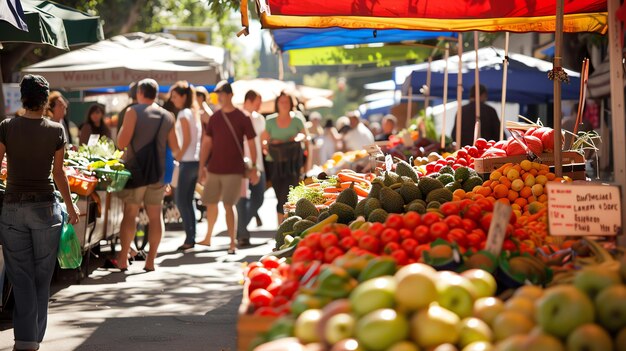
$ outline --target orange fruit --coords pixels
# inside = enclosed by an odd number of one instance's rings
[[[486,197],[487,196],[491,195],[492,191],[492,189],[488,187],[484,186],[482,186],[475,192],[478,194],[480,194]]]
[[[522,160],[520,164],[521,169],[525,171],[528,171],[532,169],[532,163],[528,160]]]
[[[546,203],[548,200],[547,194],[543,194],[538,197],[538,201],[542,203]]]
[[[508,195],[509,188],[506,186],[502,184],[498,184],[493,190],[495,198],[499,199],[507,197]]]
[[[556,177],[555,174],[550,172],[551,173],[547,173],[546,176],[549,182],[550,181],[555,180]]]
[[[510,188],[511,184],[511,181],[506,177],[504,176],[500,178],[500,183],[506,186],[508,187],[506,188]]]
[[[540,173],[535,179],[536,183],[538,184],[545,185],[547,183],[548,179],[546,175],[541,175]]]
[[[532,195],[532,191],[531,187],[527,186],[525,186],[519,193],[521,197],[526,198],[530,197]]]
[[[536,176],[538,174],[538,170],[533,168],[533,169],[528,172],[534,176]]]
[[[483,185],[483,186],[488,187],[491,185],[492,181],[493,180],[488,180],[484,182]]]
[[[521,208],[522,208],[527,205],[527,201],[526,199],[522,197],[517,197],[519,198],[515,199],[514,203],[520,207]]]
[[[510,203],[508,199],[506,198],[501,198],[497,200],[497,201],[507,205],[510,205]]]
[[[457,189],[453,192],[453,196],[457,196],[461,198],[464,198],[466,193],[463,189]]]
[[[498,180],[503,175],[500,171],[496,170],[490,174],[489,180]]]
[[[493,181],[490,186],[491,189],[493,189],[498,185],[500,185],[500,182],[498,181]]]
[[[519,196],[518,192],[511,190],[508,191],[508,195],[507,197],[510,202],[514,202]]]

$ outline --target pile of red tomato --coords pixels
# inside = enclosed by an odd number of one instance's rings
[[[483,154],[495,145],[495,141],[488,141],[483,138],[478,138],[472,146],[467,145],[460,149],[454,154],[436,161],[429,162],[426,166],[427,175],[438,172],[445,166],[450,166],[455,170],[460,167],[468,167],[473,168],[475,158],[487,157]]]

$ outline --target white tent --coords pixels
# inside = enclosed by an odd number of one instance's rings
[[[232,76],[232,66],[228,52],[222,48],[175,39],[161,35],[140,33],[131,33],[114,37],[66,54],[26,67],[22,73],[43,74],[53,87],[67,89],[78,89],[127,85],[131,82],[149,77],[155,79],[160,85],[170,85],[180,80],[186,80],[195,85],[212,85],[221,80]]]

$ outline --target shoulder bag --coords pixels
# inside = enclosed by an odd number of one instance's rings
[[[163,173],[161,165],[165,160],[159,160],[159,155],[157,145],[157,138],[165,116],[161,116],[160,122],[152,141],[147,144],[135,152],[132,142],[132,140],[129,146],[133,150],[134,160],[125,166],[131,172],[131,177],[126,184],[124,188],[131,189],[156,183],[160,180]]]

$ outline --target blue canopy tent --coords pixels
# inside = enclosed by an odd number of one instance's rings
[[[348,29],[336,27],[330,28],[300,28],[278,29],[271,31],[274,41],[280,50],[284,51],[307,48],[328,47],[348,45],[357,45],[377,43],[392,43],[404,41],[419,41],[444,37],[456,38],[458,33],[446,32],[432,32],[413,30],[387,29],[383,30],[361,29]]]
[[[508,102],[514,102],[522,104],[533,104],[548,103],[553,100],[553,82],[548,77],[548,71],[552,69],[552,63],[519,54],[509,54],[507,93],[506,97]],[[480,75],[480,83],[488,89],[488,101],[501,101],[504,51],[499,49],[491,48],[478,49],[479,60],[478,64]],[[403,96],[408,94],[410,86],[414,94],[418,94],[426,82],[428,63],[418,64],[402,85]],[[476,57],[475,52],[464,53],[462,67],[464,93],[462,98],[469,99],[469,89],[474,83],[475,77]],[[438,60],[431,63],[431,75],[430,96],[443,96],[443,88],[445,60]],[[566,70],[571,82],[562,86],[562,100],[577,100],[579,96],[580,79],[578,73]],[[458,70],[458,56],[452,56],[448,61],[449,80],[448,89],[448,97],[456,98],[456,85]]]

